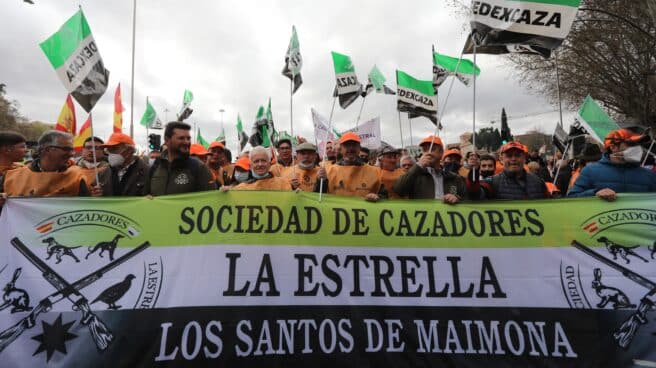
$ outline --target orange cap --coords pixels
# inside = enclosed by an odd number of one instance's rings
[[[246,171],[250,170],[250,161],[248,157],[241,157],[236,161],[235,166],[240,168]]]
[[[462,156],[459,150],[457,149],[449,149],[443,154],[443,158],[444,158],[448,156],[455,155],[461,158],[462,160]]]
[[[429,144],[433,143],[435,145],[443,146],[442,140],[439,137],[431,135],[422,140],[419,145],[420,146],[421,146],[425,144]]]
[[[216,148],[226,149],[225,148],[225,147],[221,142],[217,141],[213,141],[209,146],[209,149]]]
[[[201,156],[209,154],[209,150],[208,152],[201,144],[195,143],[190,145],[190,154],[192,155]]]
[[[502,146],[500,152],[503,153],[511,149],[518,149],[525,153],[526,154],[528,154],[528,148],[524,145],[519,142],[511,141]]]
[[[354,141],[358,143],[361,143],[361,140],[358,134],[351,132],[347,132],[342,135],[339,140],[339,144],[342,144],[349,141]]]
[[[132,146],[136,145],[130,136],[122,133],[113,133],[105,144],[100,145],[101,147],[105,147],[114,146],[120,144],[127,144]]]
[[[619,129],[610,132],[604,139],[604,148],[607,149],[613,144],[618,144],[622,142],[636,143],[640,142],[647,137],[626,129]]]

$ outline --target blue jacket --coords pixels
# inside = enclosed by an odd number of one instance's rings
[[[600,161],[588,165],[583,168],[573,187],[568,193],[568,197],[578,197],[593,196],[601,189],[608,188],[618,193],[625,192],[656,192],[656,174],[635,164],[626,164],[616,165],[611,163],[608,154],[604,153]]]

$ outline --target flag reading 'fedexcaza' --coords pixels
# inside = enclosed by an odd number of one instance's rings
[[[432,124],[437,124],[437,94],[434,89],[432,81],[427,81],[419,80],[402,71],[397,70],[397,94],[398,98],[397,103],[397,107],[398,111],[410,113],[413,116],[424,116],[431,120]]]
[[[332,56],[336,80],[336,86],[334,95],[338,97],[340,105],[345,110],[350,104],[354,102],[361,93],[363,88],[362,84],[358,81],[353,64],[350,57],[336,52],[331,52]]]
[[[470,81],[470,76],[473,75],[479,76],[480,72],[480,68],[471,61],[465,59],[461,59],[433,52],[433,83],[435,87],[439,87],[444,82],[448,76],[454,76],[460,80],[464,85],[469,85]]]
[[[292,26],[292,34],[285,58],[285,64],[281,74],[293,81],[292,95],[302,84],[302,78],[300,73],[302,66],[302,57],[300,53],[300,48],[295,26]]]
[[[109,71],[105,68],[97,46],[82,10],[81,9],[68,19],[56,33],[39,45],[55,70],[59,78],[67,90],[86,111],[89,113],[108,87]]]
[[[550,56],[550,51],[558,47],[568,35],[577,13],[580,0],[473,0],[471,7],[471,27],[477,53],[507,53],[511,52],[530,53],[537,53],[546,57]],[[469,41],[465,48],[465,53],[473,53],[473,44]]]

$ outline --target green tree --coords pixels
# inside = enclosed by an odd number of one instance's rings
[[[476,149],[484,149],[490,152],[495,151],[501,146],[501,135],[498,129],[489,127],[479,129],[476,135]]]
[[[10,101],[6,95],[6,84],[0,84],[0,130],[16,131],[24,135],[28,140],[33,141],[37,140],[42,133],[47,130],[53,129],[54,125],[36,121],[30,121],[19,113],[19,105],[17,101]]]
[[[501,130],[500,135],[502,144],[504,141],[507,142],[511,141],[514,139],[509,128],[507,120],[507,115],[505,111],[505,108],[502,108],[501,119]]]

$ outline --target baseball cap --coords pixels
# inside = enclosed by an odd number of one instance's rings
[[[422,140],[419,145],[422,146],[425,144],[429,144],[433,143],[434,145],[438,145],[443,147],[443,144],[441,138],[436,136],[430,135]]]
[[[443,158],[450,156],[455,155],[461,158],[462,158],[462,155],[458,149],[449,149],[443,154]]]
[[[208,152],[201,144],[195,143],[190,145],[190,155],[193,155],[200,156],[209,154],[209,150]]]
[[[358,143],[361,143],[361,139],[360,139],[359,135],[353,132],[347,132],[342,135],[339,140],[339,144],[342,144],[349,141],[354,141]]]
[[[503,153],[511,149],[516,149],[520,150],[526,154],[528,154],[528,148],[524,145],[519,142],[512,141],[503,145],[500,152]]]
[[[130,136],[123,133],[113,133],[105,144],[99,145],[103,148],[120,144],[125,144],[133,146],[136,145]]]
[[[630,130],[626,129],[618,129],[613,131],[612,131],[605,137],[604,142],[604,147],[605,149],[609,148],[611,144],[618,144],[622,142],[626,142],[632,144],[637,144],[649,138],[645,135],[641,135]]]
[[[386,145],[378,152],[378,156],[382,156],[386,154],[399,154],[399,150],[390,145]]]
[[[246,171],[250,170],[250,161],[248,157],[241,157],[236,161],[235,166],[240,168]]]
[[[209,146],[209,149],[216,148],[226,149],[222,142],[217,141],[213,141]]]
[[[316,146],[314,144],[307,142],[303,142],[305,143],[300,144],[296,147],[296,151],[315,151],[316,153],[317,149]]]

